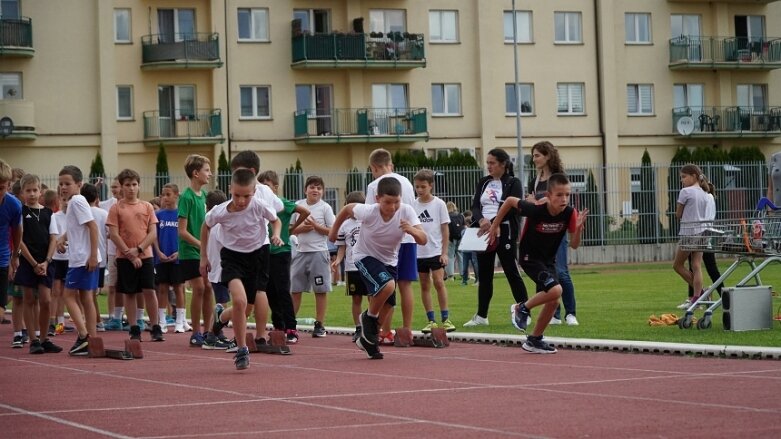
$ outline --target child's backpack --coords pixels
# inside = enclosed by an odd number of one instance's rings
[[[464,216],[460,213],[454,212],[449,214],[450,219],[449,228],[449,233],[450,241],[455,241],[460,239],[465,221]]]

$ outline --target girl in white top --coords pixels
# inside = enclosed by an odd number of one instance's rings
[[[708,203],[707,180],[698,166],[690,163],[681,168],[680,177],[683,188],[681,190],[677,201],[676,216],[681,222],[679,234],[681,241],[689,240],[696,243],[697,237],[704,231],[707,218]],[[682,250],[680,243],[675,256],[673,267],[677,274],[692,287],[694,292],[692,303],[698,299],[702,291],[702,252]],[[691,255],[691,271],[685,267],[685,262]]]

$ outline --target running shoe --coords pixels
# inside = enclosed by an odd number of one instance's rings
[[[102,322],[100,322],[96,324],[96,331],[99,332],[104,332],[106,331],[105,324]]]
[[[395,337],[393,332],[391,331],[390,331],[386,333],[380,333],[378,337],[378,340],[380,345],[391,346],[395,345]]]
[[[194,332],[189,341],[191,347],[201,347],[204,343],[204,339],[203,335],[199,332]]]
[[[447,332],[452,332],[456,330],[456,326],[452,323],[450,319],[446,319],[442,321],[440,326]]]
[[[431,333],[432,329],[437,328],[438,328],[438,324],[434,321],[429,321],[421,330],[422,333],[427,334]]]
[[[464,327],[484,326],[488,326],[489,322],[487,318],[479,316],[480,315],[475,314],[470,320],[463,324]]]
[[[297,344],[299,339],[299,335],[297,330],[295,329],[288,329],[286,332],[287,343],[290,344]]]
[[[237,370],[243,370],[248,368],[250,364],[249,351],[248,347],[244,346],[246,347],[239,348],[234,357],[234,363]]]
[[[48,328],[47,336],[51,337],[55,336],[56,332],[56,328],[54,324],[50,324]]]
[[[227,350],[230,346],[228,341],[224,341],[220,339],[212,333],[208,333],[201,347],[202,349],[209,350]]]
[[[152,341],[157,342],[161,342],[166,340],[164,339],[162,329],[160,325],[153,325],[151,332],[151,335]]]
[[[238,346],[236,342],[235,338],[228,340],[229,347],[226,350],[227,353],[236,353],[238,350]]]
[[[560,325],[562,324],[562,320],[560,318],[556,318],[554,315],[550,320],[549,325]]]
[[[543,354],[552,354],[557,352],[556,348],[549,344],[543,340],[543,336],[535,336],[529,335],[527,337],[527,341],[523,343],[522,348],[523,349],[529,352]]]
[[[359,337],[355,344],[366,353],[369,359],[383,359],[384,357],[382,353],[380,352],[379,348],[376,344],[372,344],[365,341],[364,336]]]
[[[88,343],[89,336],[87,335],[83,338],[77,337],[76,341],[69,351],[69,355],[74,356],[84,356],[88,355],[88,349],[89,341]]]
[[[47,339],[40,344],[43,348],[45,353],[57,353],[62,352],[63,348],[53,343],[49,340]]]
[[[369,316],[365,310],[360,316],[360,320],[362,328],[361,340],[365,340],[365,344],[377,346],[378,342],[378,337],[379,327],[378,318]]]
[[[30,344],[29,351],[30,354],[42,354],[44,353],[44,349],[38,339],[37,339],[33,340]]]
[[[129,332],[130,338],[130,340],[135,340],[142,341],[141,334],[141,330],[140,326],[136,325],[132,326],[131,327]]]
[[[313,338],[325,338],[327,335],[326,331],[321,321],[315,321],[314,326],[313,332],[312,334]]]
[[[22,348],[23,346],[23,337],[20,335],[15,335],[13,339],[11,345],[14,348]]]
[[[528,309],[522,304],[512,304],[511,307],[511,322],[515,328],[522,332],[526,332],[530,314]]]
[[[356,326],[356,329],[352,337],[352,341],[354,344],[361,335],[361,326]]]
[[[578,326],[579,324],[578,320],[574,314],[567,314],[565,318],[565,321],[567,325],[574,326]]]

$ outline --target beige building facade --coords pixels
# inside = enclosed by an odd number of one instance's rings
[[[2,2],[0,37],[0,79],[3,89],[0,116],[12,119],[15,130],[0,139],[0,157],[21,168],[53,176],[63,164],[72,163],[86,169],[99,150],[109,175],[127,166],[152,175],[159,144],[165,146],[172,175],[182,175],[185,156],[199,152],[216,160],[221,151],[256,150],[264,167],[281,171],[300,159],[306,172],[363,168],[372,148],[423,149],[429,154],[456,148],[471,152],[481,162],[489,149],[499,146],[515,152],[516,132],[511,0],[168,0],[23,0]],[[561,151],[565,163],[588,165],[638,163],[646,148],[655,162],[668,162],[678,146],[759,146],[767,156],[781,148],[781,1],[594,0],[517,0],[516,10],[523,152],[540,140],[551,140]]]

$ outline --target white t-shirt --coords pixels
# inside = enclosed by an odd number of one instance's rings
[[[706,209],[705,220],[714,220],[716,217],[716,208],[715,199],[713,195],[707,192],[707,197],[708,197]]]
[[[414,187],[406,177],[396,173],[390,173],[379,177],[371,182],[367,187],[366,196],[366,204],[376,204],[377,186],[380,180],[386,177],[392,177],[397,179],[401,184],[401,202],[412,206],[416,197]],[[414,243],[414,239],[409,235],[405,234],[402,243]]]
[[[112,206],[117,203],[117,198],[113,197],[106,200],[99,202],[99,207],[107,212],[109,212]],[[106,252],[108,256],[116,256],[116,246],[112,240],[108,238],[105,248],[106,248]]]
[[[677,202],[684,206],[682,216],[680,220],[681,222],[679,233],[680,236],[689,236],[701,234],[706,228],[703,222],[707,220],[707,216],[708,193],[703,190],[699,185],[695,184],[681,189]]]
[[[74,195],[69,201],[67,211],[65,216],[66,222],[66,228],[68,235],[69,259],[69,268],[85,267],[90,256],[91,248],[90,234],[86,224],[91,221],[95,221],[91,207],[82,195]],[[97,262],[101,263],[102,259],[99,251],[97,257]]]
[[[266,220],[273,221],[277,219],[276,213],[263,202],[254,196],[245,209],[237,212],[228,212],[228,206],[234,201],[230,200],[215,207],[206,214],[205,223],[210,228],[217,224],[222,224],[222,241],[224,247],[237,252],[250,253],[260,248],[268,238]]]
[[[329,228],[334,224],[335,216],[332,207],[321,199],[313,205],[308,204],[307,199],[296,201],[297,205],[302,206],[308,209],[310,213],[309,217],[318,223]],[[297,252],[311,252],[328,251],[327,235],[323,235],[315,230],[297,235],[298,241]],[[298,218],[298,214],[294,214],[291,219],[291,224],[295,223]]]
[[[65,234],[66,230],[65,212],[61,211],[61,210],[53,214],[52,219],[52,223],[56,223],[58,232],[57,239],[64,234]],[[55,251],[52,257],[53,260],[64,261],[69,261],[69,252],[67,244],[64,251],[66,252],[60,253],[59,251]]]
[[[99,207],[93,207],[91,208],[98,230],[98,235],[99,239],[98,250],[102,261],[99,266],[105,269],[107,261],[107,242],[111,240],[108,237],[108,230],[106,225],[108,214],[108,212]]]
[[[254,196],[261,201],[264,201],[266,205],[273,209],[275,213],[282,211],[284,206],[280,198],[266,185],[261,183],[257,183]],[[263,245],[269,244],[271,242],[267,232],[263,241]],[[264,220],[267,231],[268,229],[268,221]]]
[[[445,202],[435,196],[432,200],[425,203],[416,199],[413,206],[424,231],[426,232],[428,239],[427,244],[423,246],[418,245],[417,250],[417,257],[421,259],[442,255],[442,242],[443,238],[441,228],[441,224],[450,224],[450,219]]]
[[[503,192],[502,187],[502,180],[490,180],[487,184],[480,198],[480,201],[482,208],[481,212],[484,218],[491,220],[497,215],[502,199]]]
[[[211,268],[208,274],[208,280],[212,283],[217,283],[221,281],[221,259],[220,252],[223,247],[221,241],[222,243],[222,224],[215,224],[210,230],[209,239],[207,243],[208,260]]]
[[[338,232],[337,241],[334,243],[338,246],[346,246],[344,259],[345,263],[345,271],[358,271],[354,263],[354,248],[357,243],[360,232],[361,222],[351,218],[347,218],[341,226]]]
[[[407,233],[401,230],[400,226],[402,219],[413,226],[421,224],[413,208],[409,205],[401,203],[399,209],[389,221],[385,222],[380,213],[378,204],[366,205],[356,205],[353,209],[353,213],[356,220],[361,221],[361,231],[357,243],[353,249],[353,255],[354,261],[358,261],[370,255],[387,266],[396,266],[398,262],[398,252],[403,237]]]

